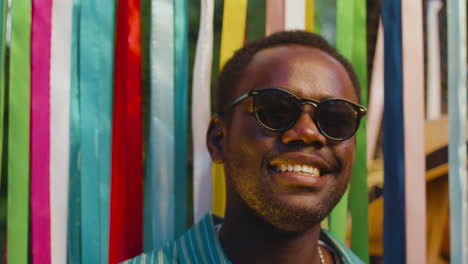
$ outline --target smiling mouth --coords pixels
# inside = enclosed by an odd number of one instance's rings
[[[305,176],[314,177],[319,177],[320,175],[320,169],[316,167],[310,165],[304,164],[283,163],[281,164],[274,164],[276,165],[269,164],[270,166],[275,172],[280,173],[292,173]]]

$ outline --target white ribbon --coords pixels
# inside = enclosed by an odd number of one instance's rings
[[[426,112],[427,120],[435,120],[441,118],[441,97],[440,56],[439,33],[439,23],[438,14],[443,5],[442,0],[429,0],[427,3],[427,54],[427,95]]]
[[[193,152],[193,161],[194,215],[195,222],[198,222],[207,213],[211,211],[212,205],[211,159],[206,146],[206,134],[211,114],[210,105],[210,87],[212,60],[213,38],[213,20],[214,4],[213,0],[201,0],[201,5],[200,24],[193,75],[192,94],[192,118]]]
[[[406,259],[406,263],[426,263],[426,209],[425,211],[426,197],[425,163],[424,132],[424,69],[423,20],[422,1],[404,0],[401,2],[402,18],[402,49],[403,71],[404,138],[405,158],[405,185]]]
[[[305,19],[306,1],[304,0],[289,0],[285,1],[285,29],[288,30],[305,30]]]
[[[68,198],[69,173],[70,121],[70,96],[71,52],[72,16],[72,0],[53,0],[52,12],[51,49],[50,80],[50,104],[51,109],[50,150],[50,168],[51,234],[51,264],[67,263],[67,244]]]

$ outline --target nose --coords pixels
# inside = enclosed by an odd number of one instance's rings
[[[291,144],[298,143],[312,145],[316,148],[322,148],[326,143],[326,138],[320,133],[313,120],[309,112],[307,111],[303,111],[299,118],[293,127],[286,131],[282,134],[281,139],[284,144]]]

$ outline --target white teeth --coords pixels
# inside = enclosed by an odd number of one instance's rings
[[[302,170],[302,166],[300,165],[295,165],[294,168],[294,172],[301,172]]]
[[[281,172],[300,172],[305,174],[309,174],[312,176],[316,177],[320,176],[320,170],[317,168],[312,166],[306,165],[300,165],[296,164],[294,165],[290,164],[286,165],[287,164],[282,164],[278,166],[276,166],[276,171]]]

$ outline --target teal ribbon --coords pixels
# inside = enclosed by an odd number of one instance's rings
[[[188,213],[189,209],[187,202],[187,180],[187,145],[188,147],[187,136],[188,90],[188,57],[188,15],[187,0],[174,0],[174,51],[175,73],[174,77],[175,95],[174,99],[175,123],[175,155],[175,164],[179,164],[175,168],[175,181],[177,184],[175,188],[175,236],[179,236],[186,230],[187,226]]]
[[[404,146],[403,99],[403,84],[402,39],[401,0],[382,0],[382,14],[384,34],[384,82],[385,86],[384,95],[384,105],[383,128],[384,138],[383,142],[384,164],[384,259],[384,263],[406,263],[405,199]]]
[[[316,19],[315,22],[315,33],[322,35],[330,44],[334,45],[336,42],[336,32],[337,10],[337,0],[315,0],[314,4],[315,4]]]
[[[450,235],[451,263],[457,263],[464,264],[468,263],[468,222],[467,169],[466,165],[467,159],[467,148],[465,144],[467,115],[466,111],[467,103],[467,48],[466,35],[467,29],[466,4],[466,0],[447,0],[448,39],[448,90],[449,134],[449,174],[450,212]]]
[[[115,24],[115,3],[102,0],[82,0],[80,9],[79,60],[80,134],[81,140],[79,157],[81,168],[81,221],[82,226],[81,243],[82,263],[108,263],[109,227],[109,215],[111,152],[112,118],[114,38]]]
[[[144,200],[151,205],[144,206],[152,211],[147,213],[150,219],[150,223],[146,223],[146,227],[151,230],[151,240],[146,243],[145,248],[160,248],[166,242],[174,239],[175,222],[174,159],[175,155],[174,144],[174,134],[175,130],[174,119],[174,10],[173,0],[152,0],[151,7],[152,14],[151,18],[150,49],[151,95],[150,124],[149,153],[147,168],[147,180],[145,184],[145,195],[150,195]],[[176,165],[184,167],[185,163]]]
[[[81,0],[73,0],[71,48],[71,72],[70,76],[71,80],[70,103],[70,141],[69,182],[69,209],[68,226],[67,263],[72,264],[78,264],[82,263],[81,258],[81,188],[80,152],[81,137],[80,136],[80,104],[79,81],[79,50],[80,28],[80,16]]]

